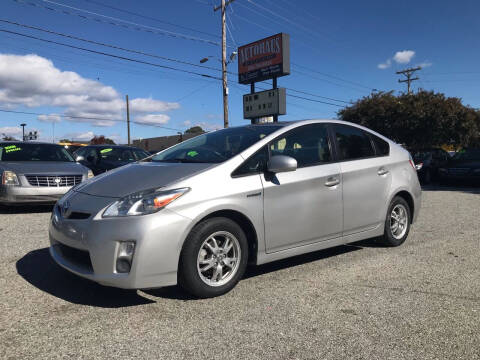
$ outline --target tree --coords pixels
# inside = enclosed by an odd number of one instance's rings
[[[341,110],[337,113],[341,119],[366,126],[399,143],[404,144],[411,148],[418,148],[434,146],[439,146],[443,144],[453,144],[458,147],[474,145],[480,138],[480,112],[468,106],[462,104],[461,99],[453,97],[446,97],[444,94],[421,90],[414,94],[402,94],[395,96],[392,91],[388,92],[373,93],[359,100],[352,105]]]
[[[3,133],[2,134],[2,140],[5,141],[18,141],[17,139],[11,136],[7,135]]]
[[[185,134],[201,134],[206,132],[201,128],[203,127],[197,126],[193,126],[185,131]]]
[[[90,144],[95,145],[104,144],[108,144],[115,145],[115,142],[112,140],[108,138],[107,138],[103,135],[98,135],[100,136],[95,136],[90,140]]]

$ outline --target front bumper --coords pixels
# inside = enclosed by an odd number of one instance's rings
[[[104,219],[96,214],[85,220],[72,220],[63,218],[59,210],[59,206],[55,206],[49,227],[50,249],[51,256],[60,266],[77,275],[104,285],[129,289],[153,288],[177,284],[177,274],[178,264],[181,248],[191,220],[165,209],[157,213],[143,216],[136,216]],[[136,245],[130,272],[126,273],[117,273],[116,268],[116,262],[119,243],[123,241],[134,241]],[[92,202],[104,202],[99,209],[103,209],[112,199],[98,197],[76,193],[75,198],[91,198]],[[76,201],[70,200],[73,208]]]
[[[35,187],[13,186],[0,185],[0,203],[6,204],[39,203],[54,203],[64,195],[72,187]]]

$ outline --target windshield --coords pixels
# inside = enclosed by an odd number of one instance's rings
[[[12,162],[21,161],[48,161],[69,162],[73,162],[74,160],[67,150],[62,146],[54,144],[43,144],[23,142],[17,143],[0,143],[0,161],[8,161]]]
[[[458,160],[475,161],[480,161],[480,149],[465,149],[467,150],[462,150],[456,153],[453,158]]]
[[[204,163],[219,163],[227,160],[238,154],[266,136],[281,128],[281,125],[255,125],[224,129],[201,135],[181,143],[165,150],[151,158],[151,161],[164,162],[181,162]]]

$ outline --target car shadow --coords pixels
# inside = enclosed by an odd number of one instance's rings
[[[56,264],[50,256],[48,247],[30,252],[16,262],[17,273],[31,284],[40,290],[71,303],[106,308],[116,308],[143,305],[156,302],[142,296],[135,290],[127,290],[103,286],[70,273]],[[362,249],[366,247],[381,247],[372,239],[296,256],[262,265],[248,267],[243,279],[248,279],[284,269],[306,264]],[[178,285],[153,289],[142,289],[141,291],[149,295],[160,298],[189,301],[198,299],[183,291]]]
[[[30,252],[17,261],[16,266],[17,272],[21,276],[28,282],[40,290],[62,299],[71,303],[106,308],[115,308],[142,305],[155,302],[140,295],[134,290],[127,290],[103,286],[77,276],[68,272],[55,263],[51,257],[48,248],[35,250]]]
[[[36,205],[32,206],[22,205],[16,205],[10,206],[4,205],[0,205],[0,214],[15,214],[38,213],[47,213],[52,212],[54,205]]]

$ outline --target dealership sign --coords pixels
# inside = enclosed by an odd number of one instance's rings
[[[279,34],[248,44],[238,48],[238,65],[239,83],[243,84],[247,84],[290,74],[289,34],[279,33]]]

